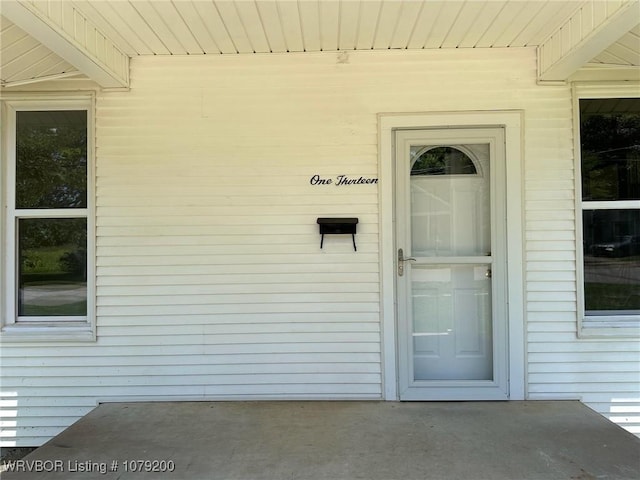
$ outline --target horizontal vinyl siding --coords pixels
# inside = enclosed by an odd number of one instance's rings
[[[248,65],[244,75],[202,61],[176,68],[163,60],[157,70],[156,63],[141,61],[137,87],[129,94],[108,96],[99,106],[98,179],[98,300],[99,336],[102,346],[128,350],[130,361],[102,385],[91,387],[119,397],[190,396],[205,398],[381,398],[378,245],[378,199],[375,184],[346,189],[314,187],[308,183],[313,174],[377,177],[375,117],[360,125],[359,132],[341,133],[341,127],[329,119],[354,117],[358,113],[319,101],[313,93],[300,92],[302,99],[293,99],[293,91],[269,93],[265,90],[271,76],[286,80],[277,71],[263,72]],[[328,238],[320,251],[316,218],[320,216],[358,216],[357,254],[347,238]],[[162,359],[164,344],[174,349]]]
[[[98,128],[104,135],[99,143],[98,194],[98,289],[99,337],[104,347],[128,346],[139,352],[133,360],[146,364],[155,343],[169,342],[192,351],[201,348],[203,358],[192,365],[180,363],[192,389],[201,387],[202,395],[379,398],[381,394],[378,229],[378,198],[376,185],[313,186],[308,183],[313,174],[332,179],[337,175],[377,177],[377,112],[411,108],[416,90],[424,100],[435,98],[408,71],[416,66],[415,60],[393,60],[401,70],[392,73],[386,66],[386,55],[352,66],[337,65],[332,54],[287,59],[218,59],[212,63],[183,58],[134,61],[135,94],[111,95],[99,105]],[[358,216],[357,254],[349,237],[328,236],[321,251],[316,218],[322,216]],[[469,62],[487,78],[506,61],[500,57],[486,65],[479,58]],[[172,394],[172,363],[158,369],[159,380],[167,383],[160,394]],[[146,382],[119,386],[119,394],[137,395]],[[441,75],[450,78],[461,63],[445,61]],[[400,92],[395,87],[399,81],[406,84]]]
[[[621,424],[620,417],[638,416],[637,351],[634,342],[577,340],[576,331],[575,210],[570,89],[565,86],[537,86],[535,51],[531,49],[353,53],[341,64],[335,54],[257,56],[140,58],[131,61],[131,92],[100,92],[97,98],[97,342],[93,344],[2,345],[2,409],[8,423],[0,439],[6,444],[39,445],[104,400],[259,398],[382,398],[378,192],[377,185],[311,186],[310,176],[378,177],[378,113],[515,109],[524,110],[524,172],[526,239],[528,398],[579,398]],[[327,236],[321,251],[316,217],[359,217],[356,253],[348,236]]]
[[[640,434],[640,343],[637,338],[603,340],[578,338],[577,319],[577,282],[575,173],[573,155],[573,137],[571,98],[568,87],[545,110],[530,114],[540,116],[540,129],[527,130],[526,141],[525,184],[526,219],[526,274],[528,369],[528,396],[532,399],[578,399],[632,433]],[[557,129],[556,133],[547,132],[543,125],[547,121]]]
[[[324,59],[314,70],[297,72],[296,61],[282,58],[273,65],[253,65],[253,59],[240,60],[240,69],[204,57],[196,60],[174,58],[132,61],[132,91],[98,95],[96,122],[97,130],[97,344],[9,346],[3,350],[3,391],[15,395],[2,404],[7,415],[2,442],[26,445],[41,444],[103,400],[263,398],[382,398],[378,237],[378,187],[374,184],[343,187],[309,185],[312,175],[377,178],[377,115],[336,96],[335,74]],[[349,237],[328,236],[321,251],[317,217],[358,216],[357,253]]]

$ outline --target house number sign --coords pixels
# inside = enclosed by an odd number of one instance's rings
[[[360,177],[350,177],[346,175],[339,175],[334,178],[326,178],[322,177],[318,174],[311,176],[309,181],[310,185],[316,186],[323,185],[330,185],[341,186],[354,185],[377,184],[379,180],[376,178],[358,176]]]

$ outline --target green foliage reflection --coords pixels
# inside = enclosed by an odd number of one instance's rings
[[[583,191],[583,200],[600,201],[640,199],[640,112],[636,111],[597,113],[583,113],[581,117],[581,148]],[[599,100],[582,101],[581,108],[587,108]]]
[[[85,218],[67,218],[61,219],[20,219],[18,224],[19,276],[20,299],[19,304],[19,316],[37,315],[86,315],[87,252],[87,222]]]
[[[66,111],[62,112],[17,112],[16,162],[16,208],[85,208],[87,204],[87,131],[85,111]]]

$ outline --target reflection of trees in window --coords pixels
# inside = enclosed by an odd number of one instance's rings
[[[18,275],[20,291],[32,290],[35,287],[59,288],[61,293],[87,284],[87,222],[85,218],[76,218],[52,219],[34,218],[32,219],[20,219],[18,226],[18,246],[19,262]],[[82,315],[86,315],[86,298],[78,297],[79,303],[71,308],[58,307],[55,311],[39,309],[35,311],[29,303],[19,302],[19,315]]]
[[[640,274],[640,189],[640,98],[611,98],[607,99],[580,99],[580,126],[582,183],[584,286],[585,314],[596,316],[622,314],[637,315],[640,311],[640,292],[638,281]]]
[[[53,269],[54,273],[68,273],[86,279],[86,267],[84,263],[80,264],[76,260],[86,257],[87,231],[85,218],[72,218],[68,219],[19,219],[19,246],[23,256],[41,250],[57,252],[54,259],[57,267]],[[31,270],[35,272],[35,262],[31,262]],[[49,271],[40,269],[39,272],[44,273]],[[75,260],[70,257],[75,257]]]
[[[16,111],[15,213],[17,236],[17,317],[85,317],[87,313],[87,224],[88,189],[87,110],[82,110]]]
[[[16,165],[16,208],[87,208],[87,142],[86,111],[44,112],[30,112],[17,112]]]
[[[462,151],[452,147],[427,147],[428,149],[421,148],[421,149],[411,154],[415,159],[411,171],[411,176],[420,175],[440,175],[463,174],[476,175],[477,171],[473,161]]]
[[[635,109],[624,112],[585,113],[597,103],[605,100],[581,100],[581,137],[582,179],[583,200],[599,201],[604,200],[626,200],[640,198],[640,99],[624,99],[635,105]]]

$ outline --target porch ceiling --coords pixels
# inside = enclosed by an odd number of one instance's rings
[[[121,0],[117,1],[59,0],[1,0],[0,49],[2,85],[7,87],[60,76],[85,75],[105,87],[128,86],[128,58],[144,55],[163,55],[244,54],[359,50],[533,47],[538,49],[539,64],[538,75],[540,81],[565,81],[582,68],[599,68],[623,77],[640,78],[640,0],[485,0],[196,0]]]

